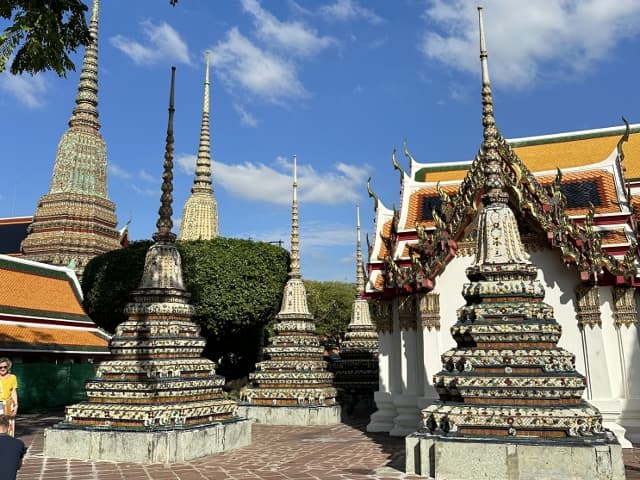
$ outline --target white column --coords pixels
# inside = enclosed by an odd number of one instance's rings
[[[371,415],[370,422],[366,427],[368,432],[389,432],[393,427],[393,419],[396,415],[396,410],[393,404],[393,388],[392,383],[393,377],[392,368],[394,351],[393,332],[393,314],[391,301],[376,301],[371,304],[373,316],[377,326],[379,337],[378,357],[379,365],[379,387],[378,391],[374,392],[374,400],[376,405],[377,411]]]
[[[393,403],[397,410],[397,414],[394,420],[394,426],[389,434],[393,436],[405,436],[416,431],[420,424],[420,411],[418,407],[418,398],[422,393],[422,380],[418,374],[418,367],[419,361],[418,356],[417,327],[417,308],[415,295],[398,299],[398,326],[400,354],[400,393],[393,396]]]
[[[621,443],[626,443],[624,436],[624,429],[619,426],[617,422],[619,418],[621,405],[619,395],[615,395],[612,386],[615,382],[615,376],[610,375],[613,361],[618,359],[617,353],[608,348],[603,333],[600,292],[600,287],[594,286],[579,285],[576,289],[577,306],[576,310],[579,328],[582,342],[587,381],[586,397],[602,413],[604,426],[614,432]],[[614,369],[616,374],[619,374],[619,369]],[[606,297],[606,291],[602,295]]]
[[[422,376],[422,395],[418,400],[419,408],[424,408],[439,397],[433,385],[433,375],[442,369],[441,357],[442,351],[439,334],[440,326],[440,303],[439,294],[434,293],[420,295],[418,300],[419,304],[419,320],[418,324],[419,330],[420,344],[422,348],[421,360],[422,364],[421,372]]]
[[[623,383],[620,415],[618,422],[626,432],[625,438],[629,441],[635,443],[640,442],[640,371],[637,367],[640,356],[640,343],[638,335],[638,321],[639,315],[636,288],[630,287],[628,288],[614,288],[612,293],[614,309],[613,316],[616,331],[617,347],[620,360],[620,373],[623,379]]]

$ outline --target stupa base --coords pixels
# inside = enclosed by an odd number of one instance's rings
[[[406,437],[406,474],[412,473],[437,480],[477,480],[481,479],[502,480],[532,480],[536,479],[559,480],[625,480],[625,474],[621,447],[612,433],[607,440],[558,441],[554,440],[490,438],[447,437],[417,432]]]
[[[252,420],[259,424],[300,426],[323,425],[331,425],[341,423],[341,409],[340,405],[325,406],[276,406],[246,405],[247,404],[238,406],[238,415],[245,417]]]
[[[223,452],[251,444],[251,421],[242,418],[201,427],[176,430],[152,431],[111,430],[92,428],[68,428],[55,426],[45,430],[44,445],[44,455],[48,457],[138,463],[170,463],[181,462]]]

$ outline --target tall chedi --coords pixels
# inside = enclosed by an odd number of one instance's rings
[[[336,403],[336,389],[332,386],[333,374],[328,371],[323,355],[324,349],[316,336],[314,319],[308,308],[305,288],[300,271],[297,193],[296,155],[293,159],[293,191],[290,266],[289,279],[285,285],[281,307],[274,326],[275,336],[270,339],[268,346],[263,349],[265,360],[256,364],[256,371],[250,375],[250,384],[242,395],[245,405],[238,408],[242,415],[262,423],[277,425],[313,425],[340,423],[340,407]]]
[[[180,255],[175,245],[176,236],[172,231],[174,77],[176,68],[172,68],[171,88],[161,198],[157,230],[153,235],[154,244],[147,251],[141,281],[125,308],[128,318],[118,326],[110,342],[111,358],[99,364],[95,377],[85,383],[88,401],[66,407],[64,421],[46,431],[45,455],[55,457],[149,463],[179,462],[250,444],[251,423],[236,416],[237,403],[223,397],[224,378],[216,374],[214,362],[200,356],[206,342],[199,334],[200,328],[192,321],[193,307],[189,303],[190,294],[184,288]]]
[[[339,368],[335,372],[335,379],[334,384],[338,389],[342,406],[346,414],[367,415],[374,409],[373,392],[378,389],[378,333],[372,321],[368,301],[364,298],[365,286],[362,256],[359,205],[356,210],[357,230],[356,255],[356,297],[353,304],[351,318],[345,336],[345,341],[341,344]]]
[[[204,97],[200,137],[194,182],[190,196],[185,202],[178,240],[205,240],[218,237],[219,233],[217,203],[213,194],[214,190],[212,186],[211,173],[210,134],[210,108],[209,53],[207,51],[204,90]]]
[[[109,200],[107,190],[107,166],[106,145],[100,133],[100,123],[98,119],[98,26],[99,0],[94,0],[89,29],[92,40],[85,51],[77,94],[68,130],[64,133],[58,147],[49,192],[40,198],[28,234],[20,246],[25,258],[55,265],[74,266],[77,274],[81,275],[88,261],[93,257],[120,247],[114,203]]]
[[[514,155],[497,128],[494,116],[481,9],[479,6],[480,53],[482,77],[483,141],[475,162],[482,179],[482,206],[478,214],[476,258],[466,272],[469,281],[461,287],[466,304],[458,310],[457,321],[451,329],[456,346],[442,355],[443,369],[433,377],[440,399],[422,410],[423,431],[407,438],[407,467],[410,472],[419,464],[422,474],[441,479],[468,479],[487,478],[511,480],[530,478],[563,479],[570,478],[623,479],[624,473],[620,447],[612,433],[603,429],[601,413],[582,398],[587,381],[575,368],[575,355],[557,346],[562,329],[554,317],[553,307],[544,302],[544,285],[537,279],[538,269],[531,262],[522,242],[507,183],[510,155]],[[420,457],[418,462],[415,456],[417,449]]]

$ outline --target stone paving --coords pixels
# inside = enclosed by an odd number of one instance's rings
[[[30,447],[17,480],[130,480],[306,480],[417,479],[422,477],[404,474],[404,439],[381,434],[371,434],[364,431],[365,422],[327,426],[293,427],[253,425],[252,445],[237,450],[184,463],[143,465],[106,462],[94,462],[48,458],[43,456],[43,429],[61,420],[61,415],[41,414],[28,414],[18,418],[16,435]],[[640,448],[624,450],[627,480],[640,480]]]

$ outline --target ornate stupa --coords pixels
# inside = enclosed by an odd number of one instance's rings
[[[480,165],[483,178],[482,206],[477,219],[477,248],[474,262],[466,271],[469,281],[461,287],[467,304],[458,309],[458,320],[450,330],[457,346],[442,355],[443,369],[434,376],[434,383],[440,399],[422,410],[424,443],[418,442],[423,470],[419,473],[441,478],[471,479],[480,478],[512,479],[529,478],[580,478],[615,479],[624,478],[620,447],[612,433],[603,429],[601,413],[582,398],[586,385],[586,378],[575,370],[575,355],[557,346],[562,331],[554,316],[553,308],[544,302],[544,287],[522,243],[516,218],[510,204],[510,192],[505,186],[506,144],[495,123],[482,18],[482,8],[478,6],[482,74],[483,142],[475,161]],[[416,437],[407,439],[408,465],[415,466],[413,455]]]
[[[372,321],[368,302],[364,297],[365,285],[362,258],[359,207],[357,207],[356,283],[357,294],[352,307],[351,319],[345,335],[345,341],[341,344],[339,368],[335,372],[334,384],[340,391],[343,408],[348,405],[350,411],[362,402],[367,412],[373,405],[373,392],[378,389],[378,333]]]
[[[313,316],[308,309],[306,291],[300,272],[297,191],[296,156],[293,160],[293,184],[292,225],[289,279],[285,285],[281,309],[276,316],[275,335],[263,350],[263,354],[266,359],[256,365],[256,371],[250,375],[250,385],[243,393],[243,399],[248,403],[248,407],[242,407],[241,412],[260,423],[291,425],[331,424],[340,422],[340,408],[336,403],[337,390],[332,386],[333,375],[327,368],[323,355],[324,349],[315,333],[315,324]]]
[[[236,402],[224,399],[222,388],[225,379],[215,373],[215,363],[200,356],[206,341],[199,334],[199,328],[191,319],[193,308],[189,303],[189,294],[184,288],[180,256],[175,244],[176,236],[172,231],[174,77],[175,66],[172,70],[170,102],[160,210],[153,245],[148,249],[139,288],[132,292],[132,301],[124,308],[129,318],[119,325],[110,343],[111,358],[98,366],[95,378],[86,382],[88,401],[69,406],[65,409],[65,420],[47,432],[45,451],[46,456],[138,462],[170,462],[186,460],[246,445],[250,442],[250,422],[238,419]]]
[[[97,255],[120,248],[115,205],[108,197],[107,186],[107,165],[106,146],[100,132],[100,123],[98,119],[98,26],[99,0],[94,0],[89,29],[93,41],[86,47],[77,94],[68,130],[63,134],[58,147],[49,192],[40,198],[31,224],[28,229],[28,235],[22,243],[21,248],[25,258],[54,265],[73,266],[77,274],[81,275],[88,261]]]
[[[204,90],[204,96],[200,138],[194,182],[191,193],[184,206],[184,207],[178,240],[208,240],[219,236],[218,207],[213,192],[211,173],[210,138],[210,108],[209,53],[207,51]]]

